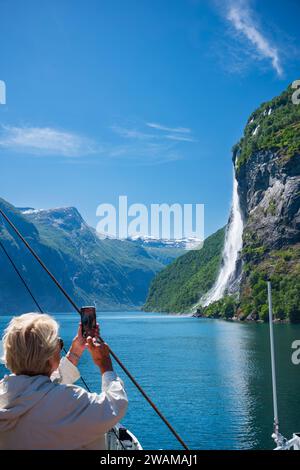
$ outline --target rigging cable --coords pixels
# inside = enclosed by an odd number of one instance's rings
[[[32,292],[27,283],[21,274],[19,270],[11,257],[0,240],[0,246],[9,260],[15,271],[31,297],[40,313],[45,313],[39,304]],[[91,391],[89,387],[82,376],[80,378],[88,391],[88,392],[92,392]],[[66,355],[67,353],[66,348],[62,348]]]
[[[19,270],[11,257],[0,240],[0,246],[7,257],[19,278],[34,302],[39,312],[43,314],[45,313],[42,309],[32,292],[27,283],[21,274]],[[84,385],[87,390],[87,391],[91,393],[91,390],[83,377],[80,374],[80,379]],[[112,429],[113,433],[114,433],[123,449],[126,450],[115,429],[113,427]],[[68,354],[64,346],[63,350],[65,354]]]
[[[115,353],[114,353],[109,346],[109,352],[132,382],[157,414],[166,425],[178,441],[182,445],[185,450],[189,450],[188,446],[185,443],[167,419],[161,412],[143,389]],[[0,207],[0,212],[3,217],[9,225],[25,245],[31,253],[41,266],[47,273],[59,289],[71,304],[76,311],[80,314],[80,309],[77,305],[61,285],[32,248],[22,235],[17,228]],[[104,342],[100,335],[99,337],[100,341]]]
[[[38,302],[31,291],[25,280],[21,274],[19,270],[15,264],[13,260],[5,248],[3,244],[0,239],[0,245],[3,251],[7,257],[15,271],[18,276],[25,287],[27,291],[31,297],[38,309],[41,313],[44,313]]]

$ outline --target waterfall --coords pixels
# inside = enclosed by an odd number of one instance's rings
[[[225,291],[234,279],[237,261],[239,252],[242,248],[242,243],[243,223],[239,201],[238,188],[238,184],[234,173],[233,180],[233,188],[231,212],[226,232],[221,267],[216,282],[209,292],[202,297],[201,301],[202,305],[206,306],[212,302],[219,300],[224,295]]]

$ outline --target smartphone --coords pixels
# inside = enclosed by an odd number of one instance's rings
[[[97,325],[96,320],[96,311],[95,307],[91,306],[85,306],[87,307],[82,307],[80,313],[81,316],[82,332],[83,337],[86,338],[89,336],[93,337],[95,336],[96,326]]]

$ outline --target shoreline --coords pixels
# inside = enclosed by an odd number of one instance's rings
[[[267,324],[269,323],[264,321],[260,319],[246,319],[242,320],[237,317],[228,318],[209,316],[199,314],[190,312],[189,313],[179,312],[156,311],[141,311],[147,314],[156,313],[160,313],[166,315],[175,316],[179,316],[187,318],[209,319],[210,320],[218,320],[235,323],[254,324]],[[274,318],[273,323],[276,324],[295,324],[297,323],[292,323],[287,319],[283,319],[283,320]]]
[[[216,317],[211,317],[194,313],[192,316],[195,318],[208,318],[216,320],[221,320],[234,323],[238,323],[257,324],[267,324],[270,322],[266,322],[260,319],[256,319],[250,318],[251,319],[246,318],[242,320],[237,317],[228,318]],[[293,324],[287,319],[283,319],[283,320],[274,318],[273,321],[274,324]]]

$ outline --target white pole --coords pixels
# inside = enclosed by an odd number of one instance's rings
[[[267,280],[268,293],[269,315],[269,322],[270,340],[271,358],[272,378],[273,398],[274,420],[274,432],[276,436],[275,439],[279,437],[279,422],[278,417],[277,394],[276,378],[275,361],[274,343],[273,322],[272,301],[271,286],[271,282]]]

